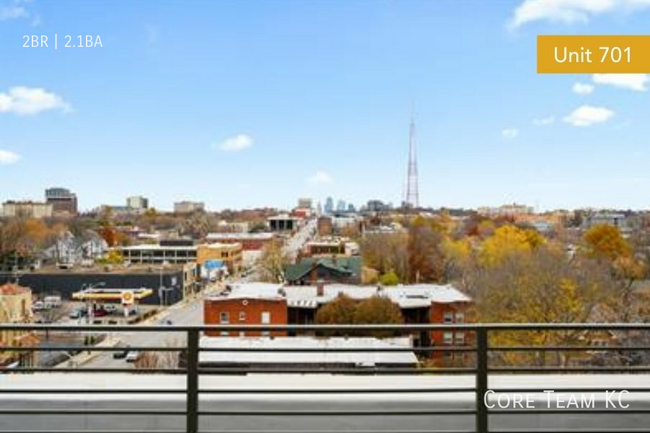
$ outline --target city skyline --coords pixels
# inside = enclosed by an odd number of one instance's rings
[[[630,34],[647,32],[650,1],[615,1],[602,8],[572,2],[532,0],[454,2],[382,1],[369,3],[287,2],[207,3],[189,10],[174,2],[154,10],[144,3],[53,3],[0,0],[0,42],[5,60],[0,75],[0,200],[43,199],[43,190],[59,185],[77,193],[80,211],[123,202],[128,196],[143,195],[157,208],[169,210],[177,200],[205,201],[207,209],[258,207],[292,208],[297,197],[312,197],[323,202],[328,195],[359,205],[372,198],[399,204],[403,197],[408,156],[408,126],[413,105],[418,129],[419,196],[422,207],[474,208],[517,202],[545,209],[589,207],[647,209],[650,202],[639,192],[650,190],[647,168],[650,157],[643,140],[648,133],[648,75],[538,75],[535,71],[535,42],[537,34]],[[76,49],[23,48],[23,34],[50,35],[100,35],[104,47]]]

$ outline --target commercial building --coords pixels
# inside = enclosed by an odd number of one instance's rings
[[[282,214],[277,216],[269,217],[267,220],[271,231],[276,232],[291,232],[297,230],[299,226],[300,218],[295,217],[287,214]]]
[[[71,300],[74,293],[79,292],[82,288],[91,286],[118,289],[145,288],[152,289],[154,295],[144,298],[141,303],[154,305],[167,304],[173,304],[200,291],[201,287],[197,266],[193,263],[160,266],[150,265],[111,266],[86,268],[60,269],[53,267],[44,267],[34,271],[20,274],[20,283],[31,288],[32,292],[40,298],[55,295],[65,300]],[[7,281],[9,277],[7,274],[0,274],[0,283]]]
[[[311,198],[299,198],[297,203],[297,207],[299,208],[312,209],[313,207],[313,202]]]
[[[317,231],[319,236],[329,236],[333,235],[333,225],[332,218],[328,216],[320,216],[317,221]]]
[[[205,205],[203,202],[187,201],[183,201],[179,202],[174,202],[174,213],[186,213],[201,212],[205,211]]]
[[[508,204],[497,207],[480,207],[476,210],[479,214],[490,217],[503,217],[507,216],[512,217],[529,215],[534,214],[534,208],[530,206],[513,203],[514,204]]]
[[[3,217],[14,217],[37,218],[37,219],[44,218],[50,218],[53,214],[53,205],[49,203],[29,201],[7,201],[3,203]]]
[[[136,211],[142,211],[148,209],[149,205],[149,200],[142,196],[131,196],[133,197],[128,197],[126,201],[127,207]]]
[[[238,243],[212,243],[195,245],[193,241],[188,239],[178,239],[174,240],[162,240],[157,244],[145,244],[117,247],[116,250],[120,252],[124,260],[133,264],[177,264],[196,263],[202,267],[207,261],[223,261],[227,266],[230,273],[238,273],[242,263],[242,246]]]
[[[230,274],[236,274],[240,271],[242,264],[242,245],[239,243],[208,243],[197,246],[196,261],[198,265],[203,266],[209,261],[218,262],[223,262],[227,267]]]
[[[206,241],[227,244],[231,244],[236,243],[241,244],[243,251],[258,251],[262,249],[276,238],[276,234],[272,233],[238,233],[211,233],[206,236]]]
[[[55,214],[71,215],[72,216],[78,214],[78,207],[77,196],[68,189],[57,187],[45,189],[45,197],[46,203],[52,205],[52,212]]]
[[[16,324],[32,322],[32,294],[29,288],[13,284],[5,284],[0,287],[0,323],[9,323]],[[0,346],[18,347],[25,346],[31,346],[37,344],[38,340],[32,333],[24,331],[6,330],[0,331]],[[34,356],[35,352],[0,351],[0,368],[14,366],[33,366],[35,363]]]

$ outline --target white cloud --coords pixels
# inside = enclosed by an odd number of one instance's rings
[[[226,152],[234,152],[241,151],[248,148],[252,146],[254,141],[253,138],[248,135],[244,134],[239,134],[229,138],[218,144],[218,148]]]
[[[646,7],[650,7],[650,0],[524,0],[515,10],[509,24],[511,28],[517,28],[529,22],[544,20],[566,24],[583,23],[587,23],[593,16],[601,14],[619,11],[628,12]]]
[[[59,110],[67,113],[72,111],[72,107],[59,96],[44,89],[40,88],[30,88],[21,86],[11,87],[6,93],[0,93],[0,113],[11,113],[19,115],[34,115],[47,110]]]
[[[548,116],[550,117],[543,118],[533,119],[533,124],[537,126],[543,126],[552,124],[556,121],[554,116]]]
[[[505,138],[510,139],[512,139],[516,138],[519,134],[519,130],[515,128],[506,128],[502,130],[501,135]]]
[[[582,95],[591,94],[593,91],[595,86],[591,84],[585,83],[576,82],[572,87],[572,91],[577,94]]]
[[[615,115],[614,111],[604,107],[598,107],[586,105],[582,105],[562,120],[575,126],[589,126],[596,123],[601,123],[607,121]]]
[[[31,26],[37,26],[42,22],[41,17],[36,13],[34,13],[27,7],[33,0],[15,0],[7,2],[3,5],[0,5],[0,21],[5,21],[23,19],[31,19]]]
[[[308,182],[314,184],[325,184],[332,183],[333,179],[329,174],[324,171],[317,171],[316,173],[308,178],[307,179]]]
[[[21,157],[17,154],[10,151],[0,149],[0,165],[6,165],[13,164],[19,161]]]
[[[592,78],[594,82],[598,84],[609,85],[628,89],[636,91],[647,91],[646,85],[650,79],[647,74],[594,74]]]

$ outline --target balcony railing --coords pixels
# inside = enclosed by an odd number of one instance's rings
[[[473,428],[453,432],[505,433],[542,431],[553,432],[650,432],[650,398],[646,395],[646,404],[615,410],[600,407],[555,409],[498,408],[493,404],[501,394],[542,393],[548,388],[532,386],[489,387],[489,382],[498,376],[566,374],[570,376],[580,374],[640,374],[635,387],[576,386],[569,380],[567,386],[552,388],[556,393],[602,393],[616,391],[641,396],[650,392],[646,374],[650,368],[643,360],[631,362],[628,353],[650,353],[650,345],[641,343],[650,337],[649,324],[489,324],[332,326],[328,325],[286,326],[85,326],[0,324],[0,331],[32,332],[40,335],[62,333],[100,333],[165,334],[181,336],[177,345],[132,345],[130,351],[177,353],[182,361],[175,365],[136,368],[127,364],[123,367],[65,367],[21,366],[0,371],[7,376],[46,373],[63,375],[74,373],[95,374],[121,373],[184,376],[184,387],[114,388],[92,389],[75,383],[62,387],[12,387],[0,376],[0,398],[38,395],[139,396],[148,398],[159,395],[181,396],[185,402],[182,409],[156,408],[138,409],[78,408],[46,409],[30,407],[26,402],[23,407],[8,406],[0,399],[0,418],[45,416],[184,417],[183,430],[151,430],[168,433],[184,431],[191,433],[213,431],[199,421],[204,417],[258,417],[265,420],[275,417],[327,417],[331,419],[338,417],[399,417],[404,419],[403,432],[451,432],[450,428],[437,431],[433,422],[424,430],[410,429],[408,420],[417,417],[454,418],[453,424],[466,426],[468,417]],[[327,349],[331,352],[416,352],[423,362],[413,367],[338,368],[330,367],[219,367],[200,365],[200,353],[210,351],[247,352],[306,352],[323,350],[300,347],[271,348],[267,347],[200,347],[200,336],[205,332],[276,332],[313,335],[390,333],[408,335],[436,332],[463,332],[468,345],[459,346],[395,347],[344,347]],[[445,405],[423,409],[327,409],[299,410],[289,405],[271,410],[207,410],[199,403],[204,395],[254,395],[255,396],[304,395],[354,396],[362,394],[471,395],[471,407],[450,408]],[[459,375],[471,379],[472,386],[422,386],[361,388],[353,386],[333,387],[202,387],[199,380],[217,375],[239,375],[251,373],[269,373],[406,376]],[[621,421],[619,428],[582,429],[563,426],[552,428],[533,427],[512,429],[502,428],[504,421],[491,426],[493,417],[524,417],[530,415],[548,417],[563,415],[586,416],[633,417],[631,421]],[[69,345],[71,346],[23,347],[0,346],[0,352],[30,353],[44,351],[60,351],[101,353],[123,351],[125,347]],[[592,334],[634,336],[634,340],[625,338],[612,339],[612,345],[595,347],[586,343]],[[594,354],[618,354],[605,365],[594,365]],[[442,357],[442,365],[436,363],[443,353],[460,353],[454,362]],[[573,359],[557,356],[548,358],[542,354],[573,354]],[[550,341],[554,344],[518,344],[528,339],[533,342]],[[128,430],[100,430],[105,433],[124,433]],[[376,430],[349,430],[354,431],[394,431],[380,428]],[[19,427],[1,432],[22,432]],[[288,377],[287,382],[303,379]],[[490,389],[490,398],[484,398]]]

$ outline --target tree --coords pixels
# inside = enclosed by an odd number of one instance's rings
[[[584,240],[587,246],[589,254],[598,259],[606,259],[613,262],[618,259],[624,257],[629,257],[632,253],[631,245],[624,239],[617,227],[609,224],[599,224],[592,227],[585,233]]]
[[[361,248],[364,266],[375,270],[380,274],[384,274],[393,271],[398,277],[400,281],[408,281],[408,254],[407,249],[408,239],[407,235],[400,233],[391,233],[389,234],[372,234],[365,237],[361,244]]]
[[[469,270],[465,277],[472,285],[480,321],[500,323],[577,323],[589,321],[596,309],[614,303],[618,293],[607,268],[588,258],[580,258],[570,261],[562,249],[548,244],[523,253],[511,254],[487,265],[483,262]],[[558,331],[530,332],[514,331],[493,333],[491,344],[498,345],[561,345],[580,344],[580,334],[575,331]],[[500,356],[503,362],[513,363],[525,361],[537,365],[545,365],[551,353],[542,352],[533,354],[507,353]],[[568,357],[557,357],[556,362],[567,363]]]
[[[544,239],[538,232],[528,229],[522,229],[512,225],[505,225],[495,230],[491,236],[484,240],[481,246],[480,259],[486,266],[497,265],[508,257],[512,256],[529,254],[536,248],[544,243]]]
[[[284,268],[290,263],[290,259],[283,247],[282,242],[278,240],[274,240],[265,246],[259,259],[258,262],[260,280],[266,282],[271,282],[276,283],[284,281]]]
[[[357,302],[345,294],[339,296],[334,300],[326,304],[318,310],[315,318],[316,324],[351,324],[355,323],[354,320]]]
[[[445,257],[443,249],[443,244],[446,239],[443,226],[433,219],[427,220],[421,217],[417,217],[413,222],[409,230],[407,252],[408,250],[409,282],[440,282],[444,280],[445,276]]]
[[[395,286],[399,284],[399,278],[396,273],[392,270],[391,270],[387,273],[382,275],[379,279],[379,281],[382,285],[387,286]]]

